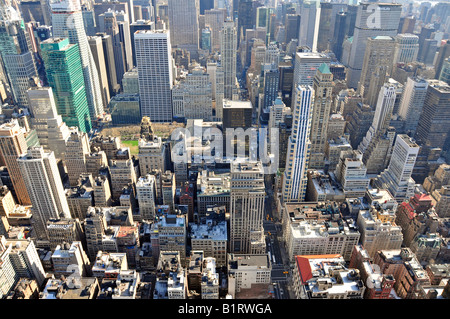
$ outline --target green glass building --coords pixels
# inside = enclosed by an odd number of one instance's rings
[[[69,127],[74,126],[78,127],[81,132],[89,132],[92,128],[85,87],[81,60],[77,44],[70,44],[69,38],[52,38],[46,40],[41,43],[42,55],[44,62],[49,85],[53,90],[58,112]]]

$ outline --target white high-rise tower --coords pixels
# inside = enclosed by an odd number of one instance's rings
[[[311,146],[310,137],[311,120],[314,95],[314,89],[310,86],[298,86],[296,89],[296,99],[293,104],[293,123],[292,132],[290,137],[287,151],[286,166],[284,174],[282,190],[282,198],[283,202],[298,201],[303,201],[306,195],[307,177],[307,171],[309,159],[309,154]]]
[[[384,188],[388,189],[396,200],[400,203],[410,199],[414,194],[415,181],[411,177],[420,147],[412,138],[405,134],[399,134],[396,139],[391,159],[388,168],[381,173],[378,179],[378,183]]]
[[[236,91],[236,73],[237,59],[237,30],[233,21],[228,20],[224,22],[223,27],[221,33],[221,64],[224,75],[224,98],[231,100],[233,99],[233,95]]]
[[[29,195],[33,209],[37,217],[36,231],[39,238],[47,238],[46,223],[49,219],[59,219],[60,217],[69,218],[71,217],[69,208],[55,157],[53,152],[44,152],[43,147],[34,147],[29,149],[27,154],[18,159],[19,167]]]
[[[91,120],[94,120],[103,114],[104,110],[101,87],[99,77],[93,56],[89,46],[88,40],[84,26],[80,0],[57,0],[51,4],[52,15],[53,37],[68,38],[71,44],[77,44],[79,49],[82,65],[86,93],[90,114]]]
[[[136,31],[134,38],[136,59],[138,72],[138,77],[140,100],[140,111],[142,117],[149,116],[152,122],[172,122],[172,100],[171,93],[173,85],[173,77],[171,49],[170,34],[168,30],[158,30],[154,31],[144,30]]]
[[[363,140],[357,148],[363,153],[364,153],[374,137],[377,135],[384,134],[389,125],[396,97],[396,88],[394,84],[386,83],[380,90],[376,107],[374,117],[372,124]]]

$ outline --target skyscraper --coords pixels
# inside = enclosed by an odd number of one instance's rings
[[[8,6],[8,3],[2,1],[0,4],[0,54],[12,94],[14,102],[19,106],[24,107],[28,106],[28,101],[26,92],[31,86],[35,86],[38,81],[38,75],[35,63],[30,36],[19,13],[11,6]]]
[[[140,106],[141,116],[149,116],[152,122],[172,122],[172,104],[171,91],[173,86],[171,46],[170,41],[170,35],[167,30],[147,31],[136,31],[134,38],[135,42],[137,67],[138,68],[140,101]]]
[[[47,233],[46,224],[49,219],[58,219],[61,217],[70,218],[70,212],[55,157],[53,152],[44,152],[43,147],[35,147],[29,149],[27,154],[20,157],[17,161],[25,183],[33,208],[35,218],[36,234],[40,239],[47,239]]]
[[[210,10],[205,10],[205,26],[209,27],[211,31],[211,51],[220,51],[220,33],[222,29],[226,16],[226,9],[212,9]]]
[[[221,64],[224,74],[224,99],[233,99],[233,93],[236,92],[236,86],[237,46],[237,37],[236,28],[233,21],[228,20],[224,22],[223,27],[221,33]]]
[[[292,39],[296,39],[298,40],[299,31],[300,27],[301,16],[297,14],[287,14],[285,20],[285,27],[286,31],[285,38],[285,44],[288,44]]]
[[[314,92],[314,99],[312,108],[311,127],[310,135],[311,149],[309,164],[309,168],[316,169],[324,169],[324,158],[325,146],[327,139],[327,131],[331,110],[332,100],[333,76],[327,64],[323,63],[319,68],[314,78],[313,88]]]
[[[450,116],[450,87],[447,83],[437,80],[428,80],[428,87],[421,116],[420,117],[416,132],[415,138],[418,144],[423,148],[422,152],[426,154],[431,148],[439,148],[444,149],[445,143],[449,136]]]
[[[110,10],[98,16],[100,24],[99,29],[100,32],[105,33],[111,36],[112,43],[113,47],[113,53],[115,65],[116,75],[118,83],[121,83],[124,73],[128,71],[131,67],[132,61],[127,61],[126,49],[127,44],[121,36],[120,29],[124,29],[119,26],[120,22],[121,24],[120,17],[126,17],[126,15],[121,15],[120,14]],[[121,21],[127,24],[129,21]],[[129,52],[130,58],[131,60],[131,52]],[[128,36],[129,34],[129,26],[128,28]]]
[[[399,34],[395,37],[396,41],[394,59],[393,58],[394,63],[402,63],[400,62],[407,63],[417,61],[418,52],[419,48],[419,38],[417,35],[405,33],[406,34]]]
[[[332,49],[332,43],[334,32],[335,23],[336,23],[337,14],[347,8],[347,4],[340,3],[324,2],[320,2],[320,17],[318,29],[317,48],[317,52],[322,52],[329,49]]]
[[[99,77],[93,57],[89,47],[88,41],[84,27],[82,14],[80,0],[58,0],[51,3],[53,34],[54,37],[69,38],[70,44],[77,44],[81,61],[81,65],[84,79],[84,83],[91,120],[103,115],[104,108]]]
[[[168,0],[168,12],[169,20],[170,38],[172,47],[182,48],[188,50],[194,58],[198,55],[199,43],[199,24],[198,19],[200,6],[199,5],[199,0]]]
[[[415,181],[411,177],[416,160],[420,147],[412,138],[404,134],[397,135],[390,162],[388,168],[380,174],[377,181],[379,185],[388,190],[399,203],[409,200],[414,194]]]
[[[378,101],[376,107],[373,121],[371,126],[369,130],[361,143],[358,148],[363,154],[368,146],[376,136],[383,135],[386,131],[389,125],[393,110],[396,97],[396,90],[395,86],[388,83],[386,83],[381,89],[378,96]]]
[[[403,94],[402,95],[399,109],[398,113],[401,118],[404,122],[404,132],[414,136],[416,130],[419,123],[419,119],[423,108],[425,99],[427,92],[428,82],[422,78],[414,77],[415,78],[408,77]]]
[[[313,52],[317,52],[317,45],[319,26],[321,8],[320,7],[320,0],[306,0],[302,2],[300,11],[301,19],[300,23],[299,40],[299,46],[308,46]]]
[[[265,245],[263,225],[264,215],[264,201],[265,197],[264,176],[263,168],[261,162],[242,162],[236,161],[231,164],[230,212],[230,251],[235,252],[251,254],[265,254]]]
[[[292,104],[296,103],[295,97],[295,93],[299,85],[304,86],[313,86],[314,77],[316,74],[319,67],[324,63],[330,63],[330,57],[325,54],[321,53],[313,52],[297,52],[295,55],[294,71],[293,86],[293,95]]]
[[[109,87],[106,64],[105,55],[103,47],[103,42],[101,36],[89,36],[88,39],[89,44],[93,57],[95,63],[99,74],[99,79],[102,91],[102,98],[104,105],[108,105],[111,97]]]
[[[88,136],[84,132],[80,132],[78,129],[74,128],[71,131],[66,143],[66,147],[65,162],[70,185],[72,186],[77,186],[80,175],[87,172],[86,165],[86,158],[90,153]]]
[[[91,131],[91,118],[89,112],[88,100],[84,79],[82,65],[77,44],[70,44],[68,38],[50,38],[41,43],[42,56],[46,66],[46,72],[48,81],[54,92],[58,113],[61,115],[68,126],[75,126],[85,133]]]
[[[237,47],[239,47],[241,42],[246,36],[246,29],[252,29],[255,23],[256,17],[254,13],[253,4],[253,0],[237,0],[238,3],[236,7],[234,7],[234,11],[237,13]]]
[[[46,150],[54,151],[56,158],[64,159],[66,148],[66,142],[70,133],[69,128],[63,120],[61,115],[58,115],[52,88],[50,87],[37,87],[31,89],[27,92],[29,101],[29,108],[31,115],[31,121],[32,127],[36,130],[40,145]]]
[[[355,25],[355,29],[352,40],[348,63],[348,76],[347,81],[349,87],[356,88],[360,79],[366,47],[367,39],[379,36],[395,36],[398,29],[402,5],[393,3],[377,3],[365,2],[359,4]]]
[[[27,146],[24,134],[26,130],[19,126],[17,120],[16,120],[0,125],[0,149],[14,188],[14,192],[19,204],[24,205],[31,205],[31,203],[24,180],[20,171],[17,159],[27,152]]]
[[[307,184],[307,171],[309,163],[309,156],[311,144],[310,139],[310,135],[312,108],[314,97],[314,91],[312,87],[297,86],[296,90],[295,99],[293,105],[292,132],[289,141],[286,158],[286,164],[283,181],[282,192],[282,198],[283,202],[298,201],[302,201],[305,199]]]
[[[367,39],[367,42],[362,66],[361,75],[359,83],[359,91],[365,96],[367,96],[367,90],[369,86],[371,78],[377,67],[382,66],[387,66],[387,71],[386,69],[387,74],[391,74],[393,63],[395,44],[396,43],[394,38],[389,36],[378,36],[371,38]]]
[[[347,26],[347,20],[349,19],[349,15],[345,12],[341,11],[341,12],[337,13],[335,19],[335,23],[333,31],[333,35],[330,46],[332,51],[334,52],[336,57],[338,61],[341,61],[342,53],[343,48],[342,47],[346,35],[348,34],[346,26]]]

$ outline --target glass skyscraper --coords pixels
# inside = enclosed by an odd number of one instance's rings
[[[46,67],[46,72],[49,84],[52,88],[54,93],[58,112],[69,127],[74,125],[84,132],[89,132],[91,129],[91,124],[82,68],[81,60],[77,44],[70,44],[68,38],[52,38],[41,43],[42,54]]]

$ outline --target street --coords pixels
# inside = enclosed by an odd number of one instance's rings
[[[287,261],[287,257],[283,247],[279,240],[281,233],[281,225],[274,221],[273,211],[275,210],[275,204],[273,198],[273,193],[271,185],[267,185],[268,183],[266,185],[265,214],[265,218],[263,225],[266,237],[266,249],[272,264],[272,270],[271,274],[272,282],[274,285],[274,294],[276,299],[290,299],[288,287],[290,279],[289,268],[289,264]]]

